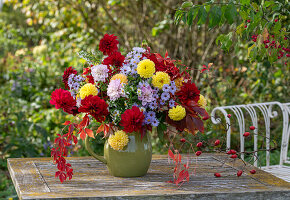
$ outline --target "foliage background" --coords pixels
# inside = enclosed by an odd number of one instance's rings
[[[181,5],[183,1],[175,0],[160,1],[156,0],[108,0],[61,0],[57,1],[49,0],[7,0],[1,5],[0,20],[0,156],[0,198],[17,197],[9,176],[7,169],[6,159],[10,157],[31,157],[50,156],[50,148],[56,134],[60,131],[61,123],[68,119],[64,113],[55,109],[49,104],[50,94],[54,89],[62,87],[61,75],[66,67],[73,66],[80,72],[85,61],[78,58],[75,53],[83,49],[90,50],[98,49],[98,42],[105,33],[116,34],[119,38],[121,47],[126,51],[135,46],[140,46],[143,40],[147,42],[154,52],[159,52],[164,56],[166,49],[171,57],[182,60],[184,64],[190,67],[193,79],[208,100],[208,111],[219,105],[229,105],[272,101],[289,102],[289,67],[278,63],[273,65],[266,61],[258,62],[248,62],[247,42],[240,43],[227,54],[216,45],[215,40],[219,34],[231,31],[232,26],[226,25],[213,29],[208,29],[207,24],[188,27],[182,23],[178,26],[174,24],[174,15],[177,8]],[[223,132],[215,128],[208,122],[206,135],[199,134],[191,141],[204,140],[211,140],[224,137]],[[166,142],[153,134],[153,144],[155,153],[164,153],[166,149]],[[203,64],[214,63],[210,74],[199,74]],[[273,138],[279,142],[281,129],[276,121],[272,125],[276,134]],[[87,155],[80,144],[72,150],[78,150],[77,156]],[[103,140],[95,140],[96,151],[102,151]],[[279,162],[279,151],[277,150],[272,162]],[[238,149],[238,141],[233,146]],[[195,4],[200,3],[193,0]]]

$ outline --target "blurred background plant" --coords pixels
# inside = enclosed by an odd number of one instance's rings
[[[272,64],[266,59],[248,61],[248,51],[250,38],[246,38],[224,52],[215,42],[220,33],[228,33],[235,28],[229,24],[225,24],[216,28],[209,28],[210,17],[206,8],[202,15],[197,13],[196,20],[202,19],[203,23],[194,23],[189,27],[182,22],[177,26],[174,22],[175,13],[182,5],[183,1],[175,0],[160,1],[156,0],[137,0],[133,1],[125,0],[34,0],[5,0],[0,2],[0,109],[0,198],[16,198],[16,194],[8,174],[6,160],[10,157],[33,157],[50,156],[50,148],[56,135],[62,127],[61,123],[68,119],[66,115],[49,104],[50,94],[54,89],[63,87],[61,76],[66,67],[73,66],[82,71],[84,60],[78,58],[76,53],[83,49],[90,51],[98,48],[98,42],[105,33],[116,34],[119,38],[121,47],[126,51],[135,46],[140,46],[144,39],[154,52],[162,52],[163,56],[167,50],[170,57],[182,60],[184,64],[190,67],[193,79],[207,99],[209,113],[214,106],[272,101],[289,102],[289,64],[279,63]],[[185,136],[190,141],[212,141],[216,138],[221,138],[225,136],[222,127],[213,127],[208,120],[207,133],[203,134],[198,133],[196,137]],[[166,141],[154,134],[153,139],[154,153],[162,153],[167,152]],[[282,28],[284,26],[288,35],[289,25],[282,10],[277,10]],[[281,126],[278,126],[279,120],[271,124],[275,129],[275,140],[280,141]],[[211,73],[200,74],[200,70],[210,63],[215,63],[210,69]],[[102,151],[103,140],[95,140],[96,151]],[[81,144],[78,144],[78,156],[87,155]],[[192,5],[202,5],[202,1],[195,0]],[[232,148],[238,149],[239,145],[237,141]],[[279,150],[274,160],[279,159]],[[252,1],[259,5],[260,1]]]

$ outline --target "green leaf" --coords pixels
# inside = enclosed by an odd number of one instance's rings
[[[190,7],[194,6],[193,5],[193,3],[191,2],[184,2],[181,7],[183,9]]]
[[[198,23],[196,24],[200,25],[205,23],[207,18],[207,13],[204,7],[200,7],[199,11],[198,12]]]
[[[209,21],[210,19],[209,26],[211,28],[212,28],[216,26],[220,22],[222,13],[221,12],[221,8],[218,6],[213,6],[210,11],[209,16]]]
[[[239,13],[243,20],[247,20],[249,17],[249,15],[246,11],[242,10],[239,12]]]
[[[192,25],[193,21],[197,15],[198,13],[198,9],[196,9],[193,7],[189,10],[187,18],[187,25],[190,26]]]
[[[181,10],[177,10],[175,14],[174,19],[175,24],[179,24],[179,23],[181,20],[184,14],[184,11]]]
[[[240,3],[243,5],[250,5],[250,0],[240,0]]]
[[[273,30],[274,33],[279,33],[279,32],[281,28],[281,23],[280,22],[276,22],[274,27]]]
[[[273,1],[265,1],[264,6],[264,8],[266,8],[276,3]]]
[[[231,3],[226,7],[225,13],[225,17],[230,25],[231,24],[235,21],[235,20],[237,16],[237,14],[238,14],[235,6]]]

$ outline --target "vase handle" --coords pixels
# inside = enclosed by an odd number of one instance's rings
[[[96,155],[98,154],[94,153],[90,146],[89,142],[89,138],[90,137],[86,136],[85,141],[85,147],[89,154],[98,160],[105,164],[107,164],[107,162],[105,158],[103,157],[105,156]]]

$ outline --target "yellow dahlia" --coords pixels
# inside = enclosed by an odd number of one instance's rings
[[[129,140],[128,136],[124,131],[120,130],[114,133],[114,135],[110,135],[109,139],[108,140],[109,145],[115,150],[121,150],[128,144]]]
[[[170,77],[167,73],[163,72],[155,72],[157,73],[153,76],[152,81],[153,86],[158,88],[161,89],[162,89],[163,85],[165,84],[169,84],[170,82]]]
[[[98,91],[94,84],[88,83],[86,84],[85,85],[81,87],[80,91],[80,95],[81,99],[83,99],[87,96],[92,95],[94,96],[98,94]]]
[[[113,80],[119,79],[121,83],[127,84],[128,82],[127,76],[123,74],[116,74],[111,78],[111,82]]]
[[[155,66],[154,62],[149,59],[145,59],[140,62],[139,63],[137,67],[137,72],[140,76],[144,78],[148,78],[152,77],[155,72]]]
[[[206,99],[203,95],[200,95],[199,102],[198,100],[198,105],[203,108],[205,108],[207,104]]]
[[[169,110],[168,114],[169,118],[175,121],[179,121],[183,119],[186,115],[186,111],[185,108],[179,105],[176,106],[170,109]]]
[[[175,84],[178,89],[182,87],[183,83],[183,77],[179,77],[181,78],[178,78],[174,80]]]

